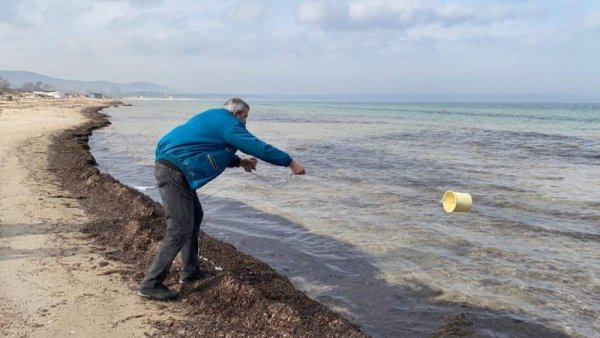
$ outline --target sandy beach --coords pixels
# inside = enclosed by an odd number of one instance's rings
[[[107,249],[90,244],[80,232],[82,226],[91,220],[85,211],[78,207],[77,197],[58,187],[48,167],[48,145],[58,132],[82,123],[86,119],[79,113],[82,107],[100,102],[83,99],[73,99],[58,101],[31,96],[0,102],[0,199],[0,331],[1,336],[100,336],[140,336],[154,332],[145,319],[160,314],[155,304],[144,302],[134,295],[129,285],[122,283],[110,271],[120,267],[116,261],[109,262],[101,255]]]
[[[95,162],[88,150],[87,139],[92,130],[110,123],[97,111],[116,103],[103,100],[80,98],[52,99],[23,94],[9,98],[5,95],[0,102],[0,201],[0,336],[62,337],[67,335],[84,337],[99,336],[121,337],[151,335],[190,336],[320,336],[359,337],[364,336],[357,327],[295,289],[286,277],[281,276],[265,264],[239,252],[232,246],[203,235],[201,252],[206,252],[204,266],[215,276],[180,289],[180,301],[169,303],[147,302],[135,295],[135,288],[164,233],[164,218],[161,206],[135,190],[125,187],[108,175],[100,173],[94,166]],[[178,289],[175,272],[169,276],[168,283]],[[172,271],[178,271],[176,262]]]

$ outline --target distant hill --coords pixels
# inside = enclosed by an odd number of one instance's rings
[[[12,71],[0,70],[0,77],[7,79],[11,83],[13,88],[18,88],[28,81],[34,83],[41,82],[50,85],[53,89],[66,92],[72,92],[85,94],[93,92],[102,93],[108,95],[134,95],[157,96],[164,96],[169,94],[178,93],[176,89],[152,83],[144,82],[138,82],[123,84],[105,81],[87,81],[67,80],[55,78],[33,72],[23,71]]]

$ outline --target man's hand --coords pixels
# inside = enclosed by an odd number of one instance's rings
[[[244,168],[244,170],[248,172],[252,172],[252,170],[256,170],[257,160],[256,158],[252,157],[250,158],[244,158],[240,160],[240,166]]]
[[[289,166],[292,171],[295,175],[305,175],[306,173],[304,166],[299,162],[293,159]]]

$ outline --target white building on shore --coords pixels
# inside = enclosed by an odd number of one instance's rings
[[[55,91],[55,92],[34,91],[33,91],[34,94],[47,96],[55,98],[61,98],[65,95],[63,93]]]

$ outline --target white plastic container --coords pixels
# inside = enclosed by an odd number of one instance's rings
[[[472,196],[468,193],[462,193],[460,192],[446,191],[443,197],[443,207],[445,211],[449,213],[454,212],[467,212],[471,210],[472,204]]]

